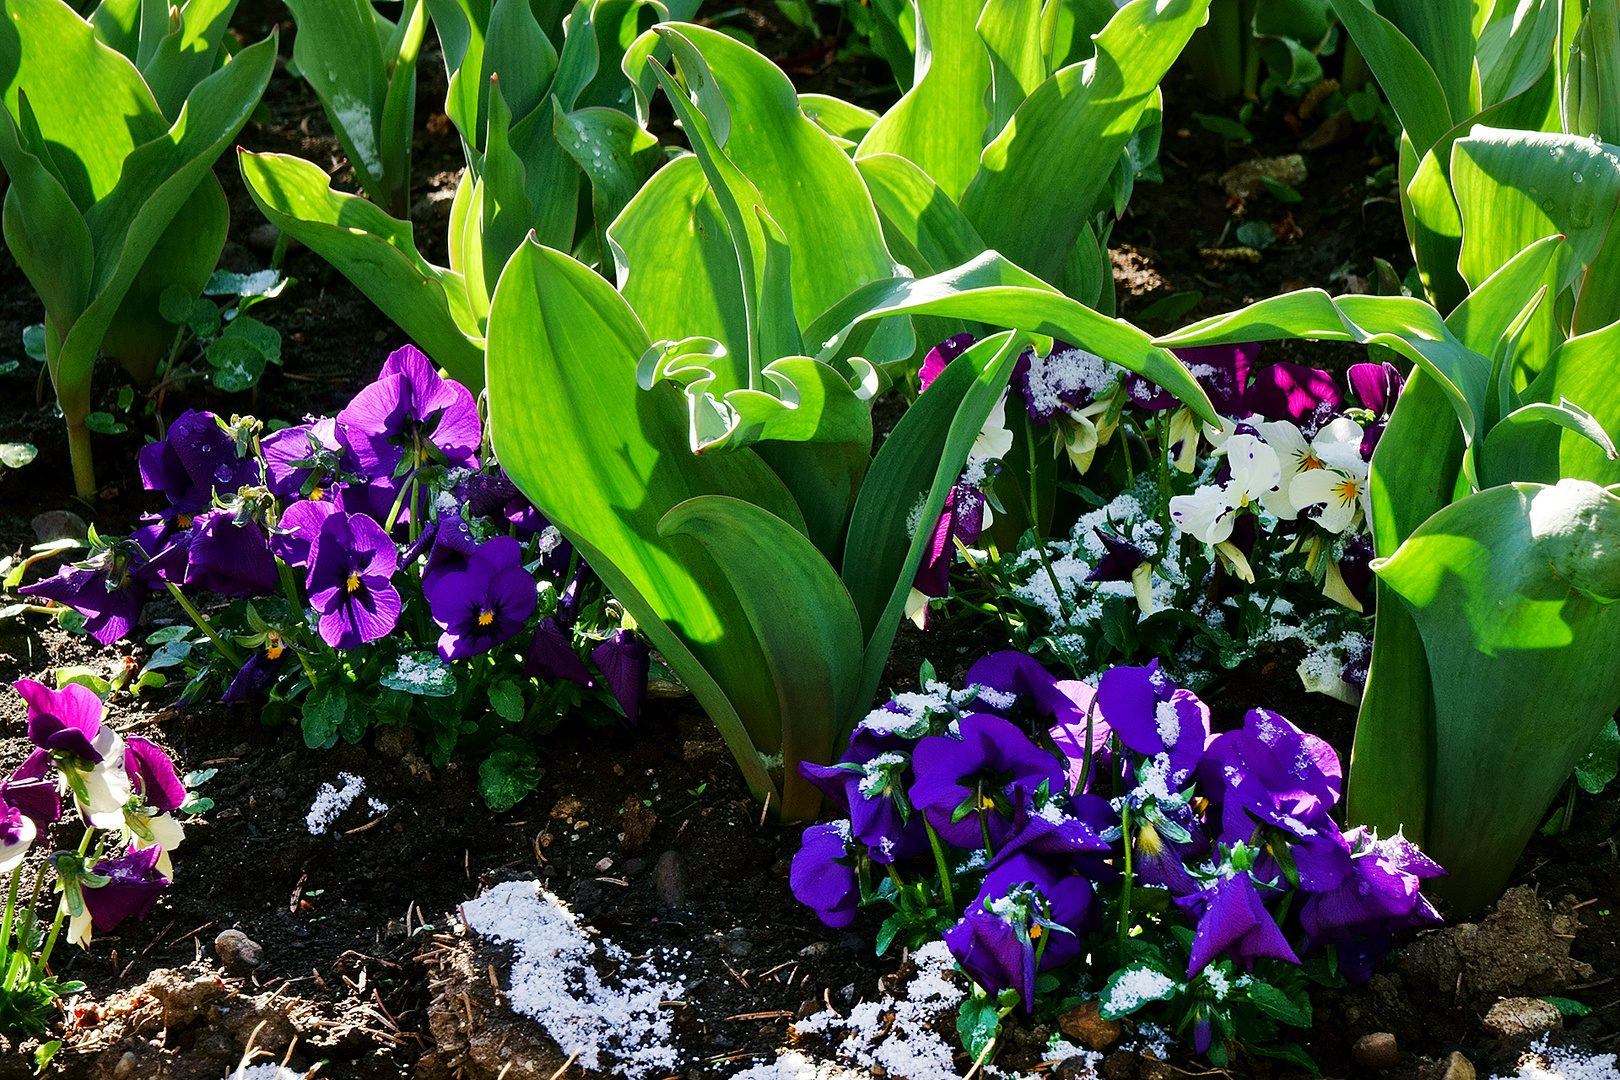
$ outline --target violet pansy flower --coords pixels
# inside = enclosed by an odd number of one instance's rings
[[[995,860],[988,871],[980,891],[963,916],[942,936],[965,973],[989,991],[992,998],[1008,987],[1017,990],[1026,1012],[1034,1001],[1037,972],[1054,968],[1078,956],[1081,949],[1079,934],[1086,932],[1092,915],[1093,888],[1085,878],[1063,873],[1044,861],[1019,853]]]
[[[265,486],[280,499],[300,498],[318,501],[331,499],[341,481],[342,465],[346,451],[335,418],[320,418],[305,424],[285,428],[261,437],[259,445],[265,464]]]
[[[69,683],[55,691],[33,680],[22,679],[12,684],[27,706],[27,730],[29,739],[36,747],[49,752],[66,754],[92,765],[101,763],[107,751],[103,738],[104,730],[101,720],[105,706],[94,692],[79,683]]]
[[[1246,970],[1252,970],[1256,960],[1269,957],[1298,964],[1298,958],[1263,902],[1253,878],[1245,871],[1224,878],[1197,893],[1175,899],[1175,903],[1186,911],[1197,923],[1188,970],[1189,980],[1223,953]]]
[[[310,551],[326,519],[339,511],[338,501],[332,499],[303,499],[288,506],[283,510],[269,539],[270,550],[290,567],[307,569]]]
[[[428,596],[431,616],[443,631],[438,641],[438,653],[448,662],[483,654],[516,636],[535,609],[537,598],[534,579],[523,569],[521,546],[511,537],[496,537],[477,547],[468,559],[467,570],[454,570],[437,577]]]
[[[1331,376],[1327,372],[1284,361],[1259,370],[1246,396],[1245,404],[1249,411],[1272,420],[1289,419],[1301,428],[1307,438],[1311,438],[1341,411],[1343,397]]]
[[[0,873],[15,870],[25,859],[37,835],[36,823],[19,808],[0,801]]]
[[[1054,789],[1063,782],[1063,771],[1052,755],[1033,744],[1020,728],[998,716],[974,712],[958,720],[960,738],[948,735],[930,736],[919,741],[912,757],[916,780],[907,795],[914,807],[923,811],[929,824],[946,841],[969,850],[982,846],[987,831],[992,845],[999,847],[1011,833],[1016,802],[1015,787],[1034,792],[1043,783]]]
[[[949,364],[968,350],[978,339],[971,333],[960,333],[949,338],[935,346],[926,354],[919,372],[920,388],[925,392],[933,381]]]
[[[19,809],[34,822],[38,832],[61,819],[61,800],[56,783],[48,778],[52,762],[49,752],[37,748],[6,780],[0,783],[0,801]]]
[[[651,660],[650,649],[633,631],[619,627],[593,649],[591,655],[607,684],[608,689],[623,710],[629,723],[633,725],[638,724],[640,707],[645,696]]]
[[[72,608],[86,617],[84,628],[98,643],[109,644],[126,636],[138,621],[150,587],[132,572],[132,565],[146,561],[126,543],[120,543],[99,553],[87,565],[62,567],[56,575],[19,588],[18,594],[52,600]]]
[[[872,861],[887,865],[922,851],[928,844],[922,816],[913,811],[906,792],[914,780],[907,740],[891,735],[881,735],[859,728],[852,735],[850,747],[838,763],[829,767],[801,761],[800,774],[849,815],[852,838],[866,846]]]
[[[257,649],[246,659],[221,696],[221,703],[231,704],[252,699],[266,691],[275,682],[286,659],[286,646],[278,641],[274,644],[267,643],[266,647]]]
[[[1388,938],[1394,931],[1440,924],[1441,918],[1420,890],[1422,880],[1445,875],[1445,871],[1401,835],[1378,841],[1362,826],[1344,836],[1353,853],[1349,871],[1337,887],[1308,896],[1300,910],[1300,922],[1312,944],[1347,943],[1357,937]]]
[[[1209,730],[1209,708],[1190,691],[1179,689],[1154,659],[1145,667],[1116,667],[1105,673],[1098,682],[1098,705],[1109,726],[1129,749],[1149,757],[1167,756],[1167,784],[1174,789],[1185,784],[1202,755]]]
[[[162,813],[177,811],[186,800],[187,793],[168,754],[153,742],[144,738],[133,736],[126,740],[124,757],[125,769],[136,791],[146,805]]]
[[[221,508],[207,511],[197,517],[192,530],[184,582],[222,595],[244,597],[273,593],[278,588],[278,576],[268,537],[256,521],[242,518],[236,511]]]
[[[800,849],[793,857],[790,870],[790,886],[795,897],[813,910],[824,924],[836,928],[848,926],[853,920],[861,896],[854,866],[856,857],[850,848],[850,827],[847,819],[810,826],[804,832]]]
[[[171,504],[163,517],[188,519],[211,506],[215,494],[233,494],[241,487],[258,484],[262,478],[259,461],[241,452],[235,440],[211,413],[188,410],[170,425],[163,441],[142,446],[139,456],[139,466],[145,488],[163,493]]]
[[[400,596],[390,580],[398,564],[395,546],[379,524],[367,516],[338,513],[326,518],[313,545],[306,584],[311,605],[320,613],[318,628],[323,640],[334,648],[349,649],[389,634],[397,623],[401,608]]]
[[[106,884],[92,888],[87,881],[80,884],[85,914],[72,917],[68,938],[82,945],[89,943],[91,927],[108,933],[127,918],[144,919],[170,881],[157,868],[162,852],[158,847],[132,848],[121,856],[96,862],[94,872],[107,878]]]
[[[372,478],[392,478],[409,454],[408,468],[424,465],[438,457],[451,466],[471,467],[476,464],[476,454],[482,434],[474,398],[464,386],[441,377],[430,359],[410,344],[389,355],[375,381],[364,387],[336,417],[359,470]]]

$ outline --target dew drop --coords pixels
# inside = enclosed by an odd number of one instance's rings
[[[214,477],[217,482],[224,483],[228,482],[231,478],[231,471],[229,467],[225,465],[221,465],[214,470]]]
[[[1540,207],[1544,213],[1550,214],[1552,212],[1554,205],[1554,201],[1550,198],[1546,198],[1540,203]]]
[[[1577,171],[1572,174],[1573,183],[1579,184],[1583,183],[1584,179],[1583,175]]]
[[[593,146],[592,150],[593,156],[598,158],[601,157],[601,149]]]

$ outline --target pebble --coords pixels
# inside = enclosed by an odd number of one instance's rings
[[[1066,1036],[1078,1040],[1092,1050],[1102,1050],[1114,1044],[1122,1034],[1122,1023],[1118,1020],[1106,1020],[1100,1017],[1098,1001],[1086,1001],[1058,1016],[1058,1026]]]
[[[1078,1080],[1091,1074],[1092,1070],[1087,1058],[1082,1055],[1076,1055],[1062,1060],[1054,1069],[1053,1075],[1061,1080]]]
[[[830,943],[822,941],[818,941],[810,944],[802,948],[798,954],[801,958],[810,958],[820,956],[828,952],[831,947]]]
[[[676,851],[668,850],[658,860],[653,871],[655,890],[661,902],[673,906],[683,906],[687,901],[688,875],[685,859]]]
[[[1442,1080],[1475,1080],[1476,1075],[1474,1066],[1470,1060],[1459,1051],[1454,1051],[1447,1060]]]
[[[1399,1052],[1395,1036],[1387,1032],[1375,1032],[1363,1036],[1357,1040],[1352,1049],[1352,1053],[1357,1063],[1368,1069],[1383,1071],[1393,1067],[1399,1063]]]
[[[86,541],[89,526],[80,516],[70,511],[62,510],[52,510],[37,515],[30,523],[38,543],[47,544],[63,539],[72,539],[82,542]]]
[[[1136,1080],[1140,1059],[1136,1053],[1128,1051],[1117,1051],[1106,1056],[1101,1063],[1101,1071],[1106,1080]]]
[[[119,1060],[113,1071],[114,1080],[127,1080],[135,1075],[140,1063],[136,1055],[132,1052],[126,1051]]]
[[[1563,1029],[1563,1018],[1557,1007],[1546,1001],[1534,998],[1504,998],[1490,1008],[1483,1021],[1484,1028],[1493,1035],[1500,1038],[1537,1035],[1549,1031]]]
[[[719,937],[718,944],[722,951],[735,958],[741,958],[746,956],[752,951],[752,944],[749,940],[747,929],[738,927]]]
[[[262,946],[237,929],[228,929],[217,935],[213,945],[226,969],[239,972],[247,972],[257,968],[263,963],[264,953]]]

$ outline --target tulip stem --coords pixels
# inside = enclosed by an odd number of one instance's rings
[[[930,823],[925,819],[924,823],[939,875],[941,887],[941,894],[946,906],[954,916],[955,908],[950,870],[938,835]]]
[[[214,629],[207,619],[183,593],[179,586],[172,582],[165,582],[170,593],[192,620],[205,634],[229,663],[239,670],[243,664],[243,660],[234,648],[225,641]]]
[[[14,916],[24,866],[20,864],[13,870],[4,913],[3,924],[0,924],[0,977],[9,970],[11,934]]]
[[[1132,881],[1133,874],[1132,861],[1132,842],[1130,805],[1128,799],[1121,806],[1122,835],[1124,848],[1121,893],[1121,906],[1119,918],[1119,945],[1120,963],[1122,967],[1127,963],[1126,949],[1129,936]]]
[[[1094,715],[1097,701],[1096,692],[1094,691],[1086,712],[1085,735],[1085,744],[1083,748],[1083,761],[1080,779],[1075,789],[1076,794],[1085,792],[1092,778],[1092,769],[1094,762],[1093,747]]]
[[[46,941],[35,966],[36,976],[47,969],[48,960],[52,952],[60,931],[64,916],[67,912],[66,895],[57,903],[57,909]],[[85,855],[96,832],[95,827],[87,827],[77,852],[81,859]]]

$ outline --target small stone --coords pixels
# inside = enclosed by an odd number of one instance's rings
[[[718,945],[722,951],[735,958],[741,958],[747,956],[753,948],[746,929],[738,926],[719,938]]]
[[[1507,1038],[1536,1035],[1549,1031],[1563,1029],[1563,1017],[1557,1007],[1546,1001],[1534,998],[1504,998],[1490,1008],[1483,1021],[1484,1028],[1496,1037]]]
[[[598,861],[595,865],[596,870],[600,873],[605,873],[613,867],[613,861],[611,857],[604,857]]]
[[[38,543],[46,544],[65,539],[73,539],[82,543],[87,540],[88,524],[78,515],[68,510],[54,510],[44,512],[34,517],[30,523]]]
[[[1114,1044],[1122,1034],[1121,1021],[1102,1019],[1099,1014],[1099,1005],[1097,1001],[1086,1001],[1058,1016],[1058,1026],[1063,1033],[1070,1038],[1076,1039],[1092,1050],[1102,1050]]]
[[[1091,1075],[1092,1069],[1086,1057],[1082,1055],[1075,1055],[1061,1061],[1054,1069],[1053,1075],[1061,1080],[1074,1080]]]
[[[643,800],[634,796],[629,796],[624,801],[621,821],[623,832],[622,847],[628,853],[634,854],[640,852],[649,840],[658,821],[658,816]]]
[[[236,929],[230,929],[220,933],[215,939],[214,948],[227,970],[243,973],[256,969],[263,963],[264,955],[263,948],[241,931]]]
[[[1475,1069],[1471,1061],[1459,1051],[1453,1051],[1447,1060],[1442,1080],[1475,1080],[1476,1074]]]
[[[134,1076],[139,1065],[139,1060],[133,1052],[126,1051],[119,1060],[113,1071],[114,1080],[128,1080]]]
[[[1136,1080],[1139,1071],[1140,1057],[1136,1053],[1128,1051],[1118,1051],[1108,1055],[1102,1060],[1101,1071],[1106,1080]]]
[[[1352,1049],[1353,1058],[1365,1068],[1382,1071],[1393,1067],[1399,1063],[1399,1052],[1395,1036],[1387,1032],[1375,1032],[1363,1036],[1357,1040]]]
[[[673,906],[683,906],[687,900],[688,876],[685,860],[677,851],[671,850],[665,852],[658,860],[654,868],[653,875],[656,894],[663,903]]]
[[[1140,1080],[1177,1080],[1177,1071],[1166,1062],[1145,1054],[1140,1060],[1139,1075]],[[1472,1080],[1471,1076],[1465,1080]]]
[[[798,954],[801,958],[812,958],[821,956],[828,952],[831,947],[830,943],[823,941],[819,941],[810,944],[802,948]]]

